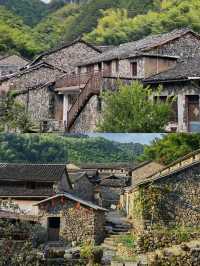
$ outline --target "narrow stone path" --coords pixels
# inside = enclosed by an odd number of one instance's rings
[[[130,223],[128,223],[127,219],[118,211],[111,211],[107,213],[106,218],[106,224],[105,229],[107,233],[107,236],[101,246],[103,247],[104,253],[102,260],[102,265],[106,265],[106,266],[111,264],[112,258],[116,256],[118,241],[122,235],[126,235],[130,233],[130,230],[132,227]]]

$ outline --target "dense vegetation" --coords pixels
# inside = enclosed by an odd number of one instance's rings
[[[37,44],[32,34],[32,29],[28,26],[24,25],[22,19],[18,17],[4,7],[0,6],[0,55],[10,54],[14,52],[20,53],[22,55],[26,57],[31,57],[35,54],[41,51],[46,48],[41,44]]]
[[[70,41],[83,34],[85,39],[95,43],[114,44],[138,39],[148,35],[166,32],[181,27],[190,27],[199,33],[200,29],[200,19],[199,15],[200,9],[200,0],[102,0],[82,1],[82,4],[77,5],[66,4],[66,0],[52,0],[50,4],[45,4],[38,0],[0,0],[0,54],[15,51],[30,57],[41,51],[54,47],[63,41]]]
[[[200,149],[200,134],[196,133],[191,134],[183,133],[176,134],[174,133],[175,134],[170,134],[166,135],[161,139],[157,139],[153,141],[151,145],[145,147],[144,152],[144,153],[141,157],[142,160],[155,160],[162,163],[167,164],[171,163],[181,157],[195,150]]]
[[[143,145],[135,143],[123,144],[107,140],[103,138],[90,138],[85,136],[77,137],[67,137],[48,134],[43,134],[39,135],[33,134],[21,134],[17,135],[13,134],[0,134],[0,162],[36,162],[40,163],[45,162],[61,162],[65,163],[68,161],[74,163],[100,163],[123,162],[133,162],[137,156],[142,154],[143,150]]]
[[[105,104],[105,108],[102,112],[102,119],[99,126],[99,130],[103,132],[113,132],[118,133],[120,132],[125,133],[129,132],[130,133],[134,132],[143,133],[145,132],[150,133],[161,132],[165,132],[165,127],[168,123],[172,114],[172,101],[170,97],[164,102],[157,99],[157,101],[149,100],[150,99],[154,99],[154,95],[159,95],[162,88],[160,87],[153,93],[149,86],[145,87],[139,82],[134,82],[130,85],[120,85],[118,91],[114,93],[109,91],[104,92],[102,97]]]

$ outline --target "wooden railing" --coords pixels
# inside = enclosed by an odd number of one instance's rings
[[[109,76],[111,72],[104,70],[101,71],[91,72],[80,74],[76,74],[66,75],[56,81],[56,88],[71,87],[75,86],[79,86],[85,84],[94,76],[98,75],[105,76]]]
[[[90,97],[94,95],[98,95],[100,93],[103,77],[107,74],[104,72],[95,72],[97,73],[93,73],[93,74],[87,82],[85,86],[81,91],[76,100],[69,111],[68,112],[67,119],[68,117],[67,126],[68,131],[81,111],[82,109],[90,98]]]
[[[79,86],[83,84],[86,84],[91,77],[92,74],[90,73],[87,73],[83,74],[77,74],[67,75],[56,81],[56,88],[68,87]]]

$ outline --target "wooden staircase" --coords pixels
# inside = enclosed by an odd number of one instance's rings
[[[98,72],[92,74],[85,85],[85,86],[81,91],[76,100],[69,111],[67,116],[68,118],[67,127],[67,131],[69,131],[74,122],[91,97],[95,95],[99,95],[102,87],[102,85],[104,74],[103,72]]]

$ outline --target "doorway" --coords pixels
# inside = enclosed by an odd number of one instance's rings
[[[188,109],[188,123],[189,131],[192,132],[200,132],[200,110],[199,99],[199,95],[189,95],[188,97],[187,95]]]
[[[48,220],[48,241],[59,241],[60,224],[60,217],[49,217]]]

